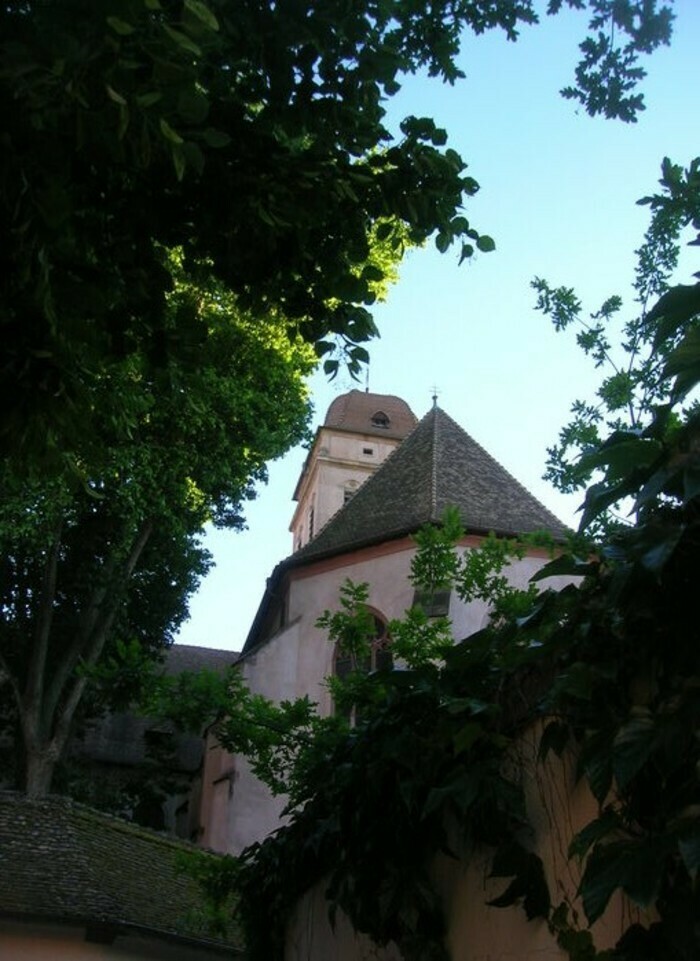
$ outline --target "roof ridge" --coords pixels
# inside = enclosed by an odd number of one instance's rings
[[[437,494],[438,472],[437,467],[438,435],[438,421],[437,412],[438,408],[436,403],[431,410],[433,420],[432,443],[432,459],[431,480],[430,503],[430,515],[432,519],[437,520]]]

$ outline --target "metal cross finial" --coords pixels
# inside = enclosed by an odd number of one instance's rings
[[[433,384],[432,391],[433,391],[432,395],[433,407],[437,407],[437,400],[440,392],[437,386]]]

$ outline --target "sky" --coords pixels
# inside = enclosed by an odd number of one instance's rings
[[[373,311],[381,337],[370,344],[369,390],[403,397],[420,419],[428,410],[436,390],[439,405],[564,522],[576,527],[581,495],[561,495],[542,479],[547,447],[554,443],[575,398],[592,398],[601,375],[577,348],[572,332],[556,333],[548,320],[534,309],[535,296],[529,284],[535,275],[575,289],[586,310],[595,311],[610,294],[620,294],[632,312],[635,255],[648,224],[648,211],[635,201],[655,191],[664,155],[685,166],[700,153],[700,0],[677,0],[673,44],[644,59],[648,75],[642,85],[647,107],[635,125],[590,117],[557,93],[572,80],[586,17],[570,12],[524,30],[515,45],[496,33],[466,38],[459,63],[467,76],[453,87],[423,76],[409,77],[389,108],[388,127],[395,131],[404,115],[429,116],[449,131],[448,145],[459,151],[482,189],[465,204],[465,214],[477,229],[494,237],[497,250],[460,265],[454,249],[440,255],[432,245],[409,252],[386,302]],[[291,552],[292,494],[307,452],[299,447],[269,466],[269,482],[246,507],[246,531],[207,531],[205,542],[216,564],[190,602],[190,617],[177,636],[177,642],[240,651],[274,565]],[[359,385],[341,373],[332,383],[320,372],[309,381],[318,426],[333,398]],[[693,248],[682,258],[678,282],[691,282]]]

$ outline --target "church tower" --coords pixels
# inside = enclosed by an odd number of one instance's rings
[[[362,484],[413,429],[418,421],[406,402],[395,396],[353,390],[338,397],[331,403],[322,426],[318,428],[313,446],[306,460],[294,493],[297,504],[290,526],[295,552],[308,543],[343,505],[348,502]]]

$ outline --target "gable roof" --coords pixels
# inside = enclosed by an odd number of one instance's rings
[[[511,536],[545,529],[558,539],[565,536],[567,528],[504,468],[438,406],[428,412],[415,429],[364,484],[344,507],[336,513],[311,541],[294,555],[297,562],[309,561],[404,535],[414,531],[426,523],[440,521],[446,507],[457,506],[466,531],[472,533],[494,533]]]
[[[107,940],[120,934],[140,932],[151,937],[189,944],[216,954],[238,955],[239,943],[214,939],[203,932],[201,919],[205,914],[199,885],[178,868],[182,854],[202,849],[103,814],[62,797],[50,796],[36,800],[14,792],[0,792],[0,915],[21,920],[72,924],[101,932]]]
[[[439,523],[447,506],[456,506],[467,533],[513,536],[543,530],[562,541],[569,529],[436,404],[356,493],[305,546],[277,565],[272,575],[243,649],[244,654],[257,644],[259,631],[265,626],[268,608],[279,599],[279,585],[287,571],[303,565],[411,534],[428,522]]]

